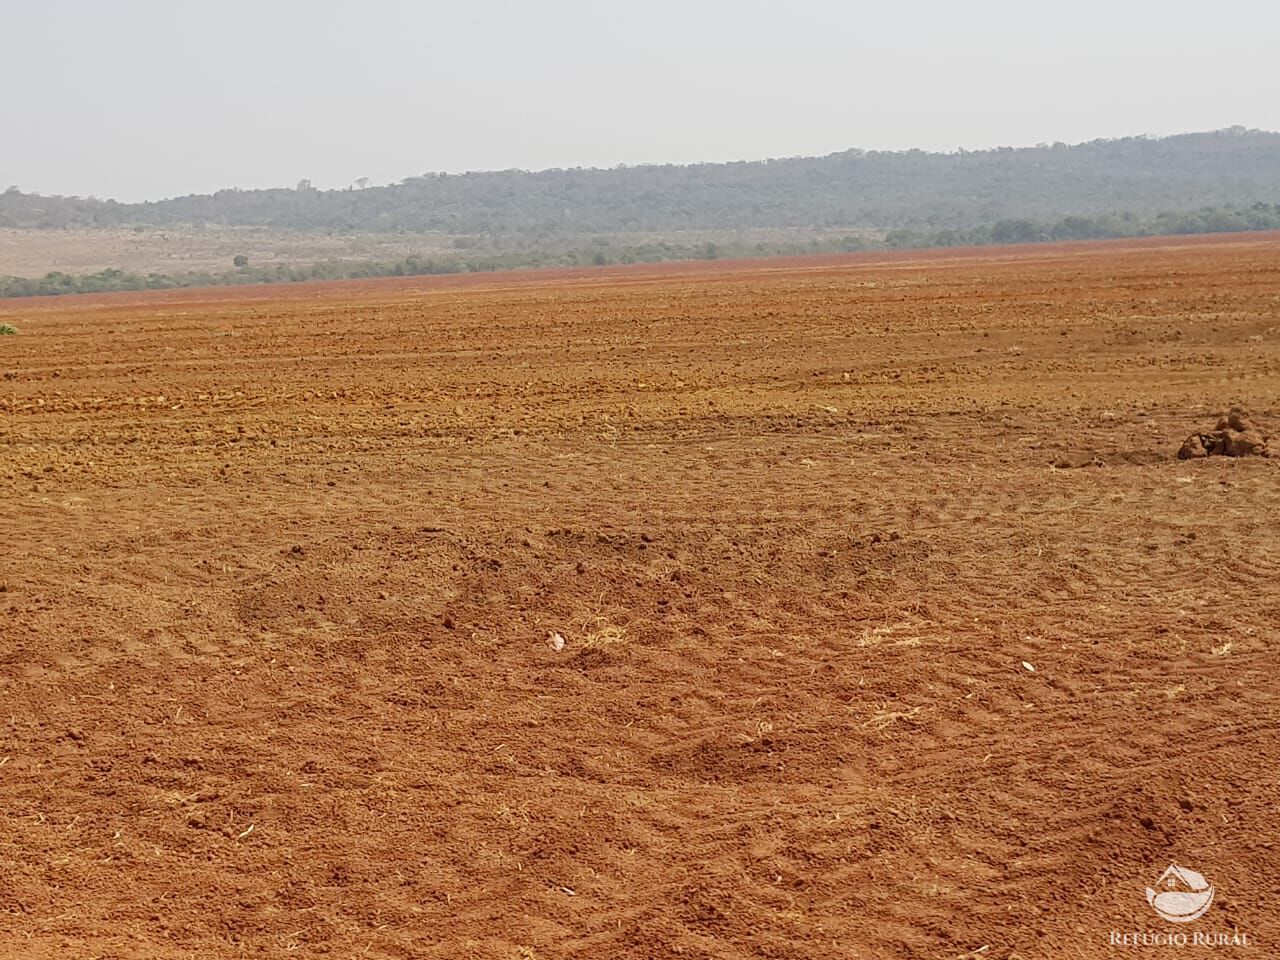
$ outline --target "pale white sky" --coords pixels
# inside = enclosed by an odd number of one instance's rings
[[[1280,130],[1280,1],[1086,0],[1050,4],[1029,0],[869,3],[816,0],[649,0],[626,4],[581,0],[505,3],[494,0],[365,0],[355,4],[324,0],[118,0],[3,0],[0,81],[4,105],[0,139],[0,188],[138,200],[235,187],[292,186],[304,176],[320,187],[346,186],[361,176],[382,184],[422,172],[736,159],[822,154],[850,148],[946,150],[1244,126]]]

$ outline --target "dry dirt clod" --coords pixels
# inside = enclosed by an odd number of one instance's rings
[[[1235,457],[1257,455],[1267,455],[1268,444],[1266,438],[1258,431],[1253,429],[1241,430],[1228,429],[1225,433],[1225,455]]]
[[[1202,438],[1199,434],[1193,434],[1185,440],[1177,455],[1180,460],[1203,458],[1209,455]]]
[[[1227,414],[1219,418],[1213,430],[1193,434],[1184,441],[1178,452],[1178,459],[1195,459],[1210,456],[1242,457],[1247,456],[1270,456],[1270,437],[1258,427],[1244,410],[1234,406]]]

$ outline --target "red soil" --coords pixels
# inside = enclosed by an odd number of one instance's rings
[[[369,956],[374,957],[1114,957],[1110,931],[1245,932],[1259,957],[1279,950],[1280,482],[1274,458],[1174,460],[1185,435],[1236,402],[1273,430],[1280,414],[1280,239],[1257,236],[885,257],[677,266],[12,302],[0,314],[21,333],[0,340],[0,526],[6,561],[0,576],[0,952],[19,957]],[[1153,913],[1144,892],[1173,861],[1204,874],[1217,888],[1210,912],[1184,930]]]

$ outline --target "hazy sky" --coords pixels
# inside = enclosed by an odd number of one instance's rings
[[[830,153],[850,147],[953,149],[1211,129],[1235,124],[1280,130],[1280,3],[1276,0],[1193,2],[982,0],[910,3],[801,0],[640,0],[544,0],[536,3],[265,0],[75,2],[71,0],[2,0],[0,187],[135,200],[239,186],[293,185],[305,176],[321,187],[345,186],[361,176],[382,184],[422,172],[759,158]]]

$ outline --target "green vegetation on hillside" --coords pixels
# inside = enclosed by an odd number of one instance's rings
[[[895,230],[885,233],[885,244],[892,248],[973,246],[1040,242],[1274,230],[1280,228],[1280,205],[1257,202],[1246,207],[1207,207],[1195,211],[1179,213],[1164,212],[1145,220],[1132,213],[1085,216],[1068,216],[1051,223],[1020,219],[1010,219],[966,230]]]
[[[387,232],[483,235],[503,249],[522,249],[585,236],[758,228],[961,231],[1016,218],[1055,223],[1068,216],[1093,217],[1125,209],[1144,221],[1163,211],[1280,201],[1280,134],[1234,129],[1156,139],[1139,137],[1077,144],[951,153],[848,151],[824,157],[717,164],[422,175],[393,185],[355,190],[316,190],[305,180],[296,189],[234,190],[139,204],[25,194],[14,188],[0,195],[0,227],[37,228],[212,225],[337,232]]]
[[[558,252],[527,251],[467,258],[428,258],[413,256],[394,262],[356,261],[325,261],[308,266],[288,265],[254,267],[247,264],[221,273],[201,272],[136,274],[114,269],[78,276],[54,271],[41,278],[0,277],[0,298],[158,289],[428,275],[559,266],[601,266],[609,264],[847,252],[912,248],[965,246],[1265,230],[1280,230],[1280,204],[1256,203],[1247,207],[1206,208],[1183,214],[1163,213],[1144,220],[1131,213],[1090,217],[1071,216],[1050,222],[1005,220],[967,230],[915,231],[891,230],[876,242],[852,234],[836,240],[719,245],[711,243],[688,245],[653,243],[626,246],[598,245]]]

